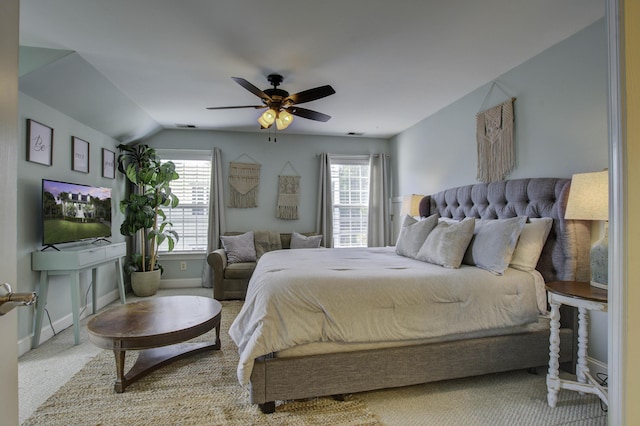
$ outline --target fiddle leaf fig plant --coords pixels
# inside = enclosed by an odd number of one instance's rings
[[[145,272],[163,268],[157,263],[158,253],[158,248],[163,242],[167,241],[168,251],[172,251],[179,236],[175,230],[171,229],[172,223],[167,220],[163,207],[176,207],[180,200],[171,191],[170,183],[180,177],[175,170],[175,164],[170,161],[162,163],[155,150],[147,145],[142,144],[133,146],[121,144],[117,147],[120,152],[117,162],[118,171],[125,175],[128,181],[132,183],[134,188],[128,197],[120,202],[120,209],[125,218],[120,227],[121,234],[125,236],[137,237],[139,251],[130,256],[125,265],[126,272]]]

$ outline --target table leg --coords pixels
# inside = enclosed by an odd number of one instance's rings
[[[215,344],[213,348],[214,350],[218,350],[221,348],[220,333],[220,319],[218,319],[218,323],[215,328],[216,328],[216,340]]]
[[[74,337],[75,345],[78,345],[80,343],[79,330],[79,290],[79,270],[74,272],[70,273],[70,287],[72,307],[72,312],[74,332]]]
[[[126,302],[125,290],[124,285],[123,273],[122,260],[121,258],[117,258],[115,261],[117,280],[120,298],[122,304],[125,304]]]
[[[93,267],[95,268],[92,268],[92,284],[91,282],[92,288],[92,314],[95,314],[97,310],[97,285],[98,287],[97,278],[97,267]]]
[[[126,351],[122,350],[114,349],[113,351],[115,356],[116,370],[117,377],[114,385],[114,389],[116,393],[123,393],[126,387],[125,374],[124,375],[125,359]]]
[[[558,303],[554,303],[550,301],[551,310],[550,317],[550,339],[549,366],[547,380],[548,395],[547,396],[549,407],[555,407],[557,403],[558,392],[560,388],[559,369],[560,336],[559,332],[560,328],[560,306]]]
[[[578,357],[576,371],[577,379],[579,383],[586,383],[587,379],[586,375],[589,371],[587,360],[588,332],[588,309],[580,307],[578,310],[578,351],[577,353]]]
[[[39,344],[41,333],[43,316],[47,301],[49,279],[47,271],[40,271],[40,281],[37,293],[36,308],[36,313],[34,323],[32,346],[32,348],[36,348]]]

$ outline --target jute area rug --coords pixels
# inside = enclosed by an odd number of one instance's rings
[[[223,302],[221,342],[222,350],[190,356],[159,369],[137,382],[129,385],[123,394],[114,393],[115,363],[112,351],[104,351],[93,359],[34,412],[22,425],[263,425],[374,425],[381,424],[360,399],[353,397],[344,402],[336,401],[331,398],[319,398],[278,404],[275,413],[268,415],[262,414],[256,405],[249,404],[249,392],[238,383],[236,375],[238,356],[236,347],[226,334],[231,322],[241,308],[241,301]],[[127,352],[127,368],[135,361],[136,351]],[[208,333],[197,340],[212,339],[212,333]]]

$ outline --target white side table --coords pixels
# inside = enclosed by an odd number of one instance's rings
[[[597,395],[608,406],[608,388],[600,385],[590,374],[587,362],[588,330],[588,310],[607,311],[608,307],[607,300],[607,291],[592,286],[587,282],[565,281],[555,281],[547,284],[548,300],[551,307],[550,336],[550,351],[549,368],[547,377],[548,403],[550,407],[556,407],[558,392],[561,388]],[[559,379],[560,308],[563,304],[578,308],[578,358],[576,368],[577,381]]]

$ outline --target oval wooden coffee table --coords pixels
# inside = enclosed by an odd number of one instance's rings
[[[203,351],[220,349],[220,336],[221,304],[212,298],[193,296],[167,296],[152,298],[115,307],[100,313],[90,320],[87,325],[89,340],[98,347],[113,350],[115,357],[117,377],[114,387],[117,393],[122,393],[128,385],[145,376],[151,372],[180,358]],[[138,358],[129,371],[124,374],[126,350],[139,350]],[[216,328],[215,342],[185,342],[209,331]]]

